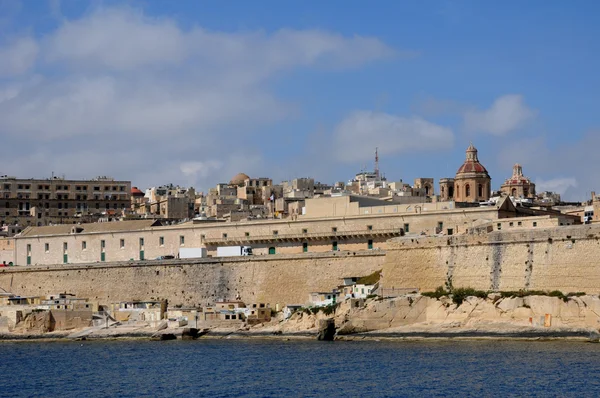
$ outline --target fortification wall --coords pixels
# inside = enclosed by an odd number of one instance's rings
[[[205,305],[219,299],[234,299],[238,294],[245,303],[270,303],[274,308],[276,304],[305,304],[311,291],[329,291],[341,284],[343,277],[367,275],[381,268],[385,257],[383,251],[364,251],[360,252],[334,252],[319,254],[312,253],[292,255],[255,256],[233,258],[131,262],[19,267],[0,269],[0,288],[19,295],[35,296],[66,292],[104,304],[130,300],[168,299],[170,305]]]
[[[396,238],[388,242],[387,254],[383,269],[385,288],[417,287],[423,291],[433,290],[439,286],[470,287],[483,290],[560,290],[564,292],[586,292],[596,294],[600,291],[600,224],[575,226],[513,231],[499,231],[486,234],[437,237],[410,237]]]

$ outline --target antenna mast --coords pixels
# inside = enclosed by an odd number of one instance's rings
[[[378,148],[376,146],[375,155],[375,168],[374,173],[375,171],[376,179],[378,180],[380,179],[379,162],[378,152]]]

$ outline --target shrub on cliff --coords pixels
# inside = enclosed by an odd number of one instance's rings
[[[548,293],[548,296],[552,297],[556,297],[561,299],[565,302],[569,301],[568,300],[568,297],[564,295],[561,291],[556,290]]]
[[[423,296],[438,299],[442,298],[440,297],[448,296],[450,293],[445,290],[444,287],[440,286],[433,292],[423,292],[422,294]]]
[[[459,306],[463,303],[466,298],[472,296],[480,298],[485,299],[487,298],[488,292],[484,291],[476,290],[472,288],[457,288],[452,291],[452,298],[453,302]]]

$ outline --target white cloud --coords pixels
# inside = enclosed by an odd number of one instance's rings
[[[27,37],[23,37],[12,41],[0,47],[0,77],[4,76],[7,77],[21,75],[29,71],[33,67],[37,57],[39,49],[37,42],[33,38]]]
[[[428,151],[452,148],[454,137],[452,130],[446,127],[429,122],[421,118],[415,117],[408,118],[382,113],[367,111],[355,111],[338,124],[334,132],[335,152],[338,159],[344,161],[368,160],[372,155],[370,148],[378,147],[381,154],[395,154],[416,151]]]
[[[556,178],[547,180],[539,179],[535,180],[536,186],[536,191],[539,192],[549,191],[558,193],[562,196],[571,188],[578,188],[578,183],[575,177],[566,177],[564,178]]]
[[[144,16],[142,12],[131,9],[106,9],[100,10],[85,18],[73,21],[66,21],[59,27],[57,31],[47,37],[44,48],[46,59],[52,62],[69,62],[79,66],[86,66],[100,69],[107,68],[122,70],[131,70],[144,66],[161,66],[180,63],[186,55],[185,40],[185,34],[171,21],[164,19],[152,19]]]
[[[505,95],[495,100],[489,109],[482,111],[472,109],[464,113],[464,119],[465,129],[469,132],[478,132],[501,136],[511,132],[521,127],[534,118],[537,113],[526,106],[521,95]]]
[[[222,168],[224,164],[220,161],[214,160],[209,160],[207,161],[194,161],[184,162],[180,164],[180,169],[183,174],[189,177],[198,178],[198,177],[204,179],[214,172]]]
[[[41,159],[51,159],[51,166],[56,172],[97,170],[94,174],[114,173],[118,177],[125,170],[134,173],[131,177],[138,186],[161,184],[154,178],[187,179],[190,184],[207,179],[212,183],[223,173],[232,172],[227,164],[218,170],[210,158],[221,162],[234,161],[236,172],[261,169],[262,154],[253,154],[251,159],[242,154],[238,161],[229,157],[215,158],[215,153],[253,150],[246,144],[260,142],[259,130],[270,124],[296,115],[298,106],[277,96],[271,85],[273,78],[298,68],[351,68],[395,54],[394,50],[375,38],[341,35],[329,31],[283,29],[270,33],[259,31],[218,32],[196,27],[184,30],[173,19],[148,17],[143,12],[129,8],[103,8],[74,20],[61,19],[58,28],[37,41],[30,39],[0,49],[0,54],[21,54],[8,64],[0,64],[0,74],[26,74],[17,80],[0,82],[0,135],[15,148],[10,155],[15,161],[22,158],[18,148],[39,154]],[[89,153],[93,153],[85,168],[80,165],[86,158],[67,156],[68,153]]]

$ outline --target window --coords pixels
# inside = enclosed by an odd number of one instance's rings
[[[332,250],[334,251],[338,251],[338,243],[339,242],[335,241],[333,242],[332,243]]]
[[[465,189],[465,195],[467,198],[470,197],[470,185],[468,184],[466,184]]]
[[[49,243],[45,243],[45,252],[49,252]]]
[[[332,230],[333,233],[337,233],[337,227],[333,227]]]
[[[274,247],[269,247],[268,252],[269,255],[273,255],[276,254],[276,248]]]
[[[302,229],[302,233],[305,234],[309,233],[308,232],[308,229]]]
[[[483,197],[483,186],[484,185],[480,184],[478,186],[478,195],[479,197]]]
[[[409,233],[409,225],[410,224],[406,223],[404,224],[404,228],[403,228],[405,233]]]
[[[82,241],[82,250],[86,250],[87,249],[87,245],[86,241]]]
[[[63,245],[63,251],[66,252],[68,248],[68,246],[67,242],[64,242]]]
[[[276,236],[278,235],[278,231],[277,230],[273,230],[273,235]]]
[[[438,230],[441,231],[443,230],[443,222],[438,222]]]
[[[27,253],[30,254],[31,252],[31,244],[27,244]]]
[[[105,244],[105,240],[101,240],[100,244],[101,242],[101,248],[104,249],[106,245]]]
[[[372,225],[368,225],[367,228],[368,231],[372,231],[373,229]]]
[[[227,233],[223,233],[222,236],[223,239],[227,239]]]
[[[120,239],[120,247],[122,250],[125,246],[125,241],[124,239]]]
[[[141,247],[144,246],[144,238],[139,238],[139,244]]]
[[[160,237],[159,238],[159,244],[160,246],[164,246],[164,237],[162,236]]]
[[[501,223],[497,223],[497,230],[501,230],[502,223],[501,225]]]
[[[204,241],[206,238],[205,234],[202,234],[201,236],[201,240]]]
[[[308,252],[308,244],[309,243],[305,242],[303,244],[303,251],[304,253]]]
[[[518,226],[522,226],[522,222],[520,220],[518,223]]]
[[[537,222],[533,222],[533,227],[537,227]]]
[[[373,240],[368,240],[368,249],[371,250],[373,249]]]
[[[513,222],[509,222],[509,226],[512,227],[514,226],[514,223]]]
[[[180,236],[179,239],[180,244],[182,247],[185,243],[185,238],[184,236]]]
[[[449,228],[448,230],[447,228],[447,235],[453,235],[453,229]]]
[[[250,236],[250,233],[249,232],[245,232],[245,236],[248,237]]]

